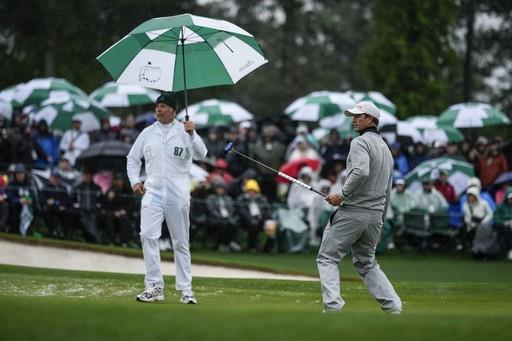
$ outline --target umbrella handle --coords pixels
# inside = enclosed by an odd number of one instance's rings
[[[185,55],[184,57],[185,51],[185,44],[184,29],[182,25],[181,30],[181,36],[180,40],[182,45],[182,56],[183,74],[184,90],[185,110],[185,121],[189,121],[188,108],[187,89],[186,82],[186,78],[185,69],[186,71],[185,64]]]

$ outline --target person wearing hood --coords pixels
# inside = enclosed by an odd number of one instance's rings
[[[60,147],[61,153],[64,158],[68,159],[72,166],[74,166],[77,158],[89,147],[90,143],[90,138],[88,133],[82,130],[82,119],[78,116],[75,115],[72,119],[72,128],[66,131],[62,137],[60,141]]]
[[[320,239],[323,233],[324,227],[326,226],[328,219],[330,215],[333,211],[333,207],[329,203],[325,201],[323,197],[319,195],[314,195],[308,214],[308,219],[310,223],[310,245],[315,246],[320,245]],[[318,183],[318,190],[326,195],[329,195],[331,190],[332,184],[329,180],[325,179],[321,179]]]
[[[504,237],[505,246],[507,251],[507,259],[512,261],[512,187],[508,187],[506,192],[506,196],[504,201],[500,204],[497,207],[494,215],[494,219],[497,227],[503,235]]]
[[[54,135],[49,129],[47,122],[44,120],[40,120],[37,125],[37,129],[33,137],[34,144],[38,147],[36,149],[38,157],[35,162],[37,167],[43,169],[56,166],[59,158],[60,157],[59,144],[56,137]]]
[[[493,213],[486,201],[481,199],[479,189],[476,187],[472,187],[467,190],[467,201],[464,205],[463,210],[467,236],[466,242],[470,242],[472,245],[471,249],[474,255],[489,255],[493,253],[495,234],[493,234],[492,225]]]
[[[227,193],[227,188],[223,179],[219,177],[212,179],[212,185],[213,193],[206,198],[206,205],[209,227],[217,242],[218,251],[225,253],[232,251],[240,252],[240,245],[235,241],[238,235],[238,223],[233,200]]]
[[[464,204],[467,202],[467,192],[471,187],[475,187],[479,190],[480,194],[480,198],[486,201],[493,212],[494,212],[496,208],[496,204],[492,196],[488,191],[482,190],[480,179],[476,177],[471,177],[468,181],[466,189],[466,193],[461,196],[460,197],[460,208],[462,212]]]
[[[307,140],[303,135],[299,135],[293,140],[294,147],[291,151],[287,159],[288,162],[304,159],[310,159],[319,160],[320,156],[314,148],[313,149]]]
[[[415,199],[414,194],[409,191],[406,187],[406,181],[402,178],[400,178],[395,181],[395,188],[391,192],[390,201],[390,205],[394,217],[393,222],[394,228],[400,233],[403,229],[404,218],[404,214],[410,211],[414,207],[415,203]]]
[[[287,201],[288,208],[293,209],[300,209],[304,210],[307,217],[307,211],[311,206],[314,198],[317,194],[299,185],[292,183],[289,190],[288,194]],[[312,186],[314,179],[314,173],[311,167],[307,166],[301,168],[297,176],[298,180],[308,185]]]
[[[250,252],[256,252],[258,248],[257,243],[260,232],[263,231],[265,221],[271,217],[270,207],[267,198],[263,196],[257,180],[253,179],[247,179],[243,186],[243,193],[236,199],[236,204],[239,211],[240,221],[240,225],[247,229],[248,233],[248,243],[247,245]],[[268,238],[264,247],[263,250],[269,253],[272,249],[274,240],[269,238]]]

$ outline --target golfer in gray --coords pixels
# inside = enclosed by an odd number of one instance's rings
[[[370,292],[381,305],[384,312],[401,314],[402,303],[389,280],[380,268],[375,258],[376,245],[379,241],[385,213],[388,205],[392,181],[393,159],[388,147],[377,131],[377,127],[381,112],[373,103],[364,101],[359,103],[353,108],[345,111],[345,115],[352,117],[354,129],[361,135],[352,140],[347,160],[347,176],[341,192],[327,196],[326,199],[331,205],[340,207],[331,215],[330,221],[325,229],[317,259],[323,298],[324,312],[336,312],[341,310],[345,303],[340,294],[340,278],[338,266],[341,259],[351,251],[353,263]]]

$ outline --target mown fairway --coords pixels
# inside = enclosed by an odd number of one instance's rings
[[[405,303],[403,316],[384,315],[352,270],[345,272],[349,278],[343,282],[343,294],[347,304],[342,314],[328,315],[322,313],[318,282],[194,278],[195,289],[200,304],[196,306],[183,306],[177,302],[178,296],[173,289],[173,278],[167,277],[166,301],[158,304],[144,304],[135,302],[134,297],[142,288],[142,276],[24,268],[0,265],[0,340],[7,340],[210,340],[332,340],[510,340],[512,335],[512,265],[504,262],[483,262],[445,257],[426,257],[394,255],[383,257],[381,262]],[[228,263],[235,258],[238,267],[243,264],[279,269],[289,266],[293,272],[311,273],[315,255],[245,255],[228,255],[216,260]],[[215,260],[216,254],[198,253],[199,258]]]

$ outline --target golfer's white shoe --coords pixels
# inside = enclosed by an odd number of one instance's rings
[[[185,304],[197,304],[197,301],[193,293],[189,292],[187,293],[182,293],[182,295],[180,299],[180,303]]]
[[[163,289],[158,287],[148,287],[140,294],[136,297],[137,301],[144,302],[152,302],[163,301],[164,299]]]

